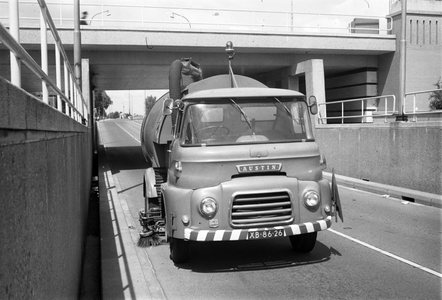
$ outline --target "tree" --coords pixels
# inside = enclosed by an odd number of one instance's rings
[[[440,77],[439,81],[433,86],[436,86],[438,90],[437,90],[430,92],[430,96],[429,99],[430,101],[429,106],[431,110],[438,110],[442,109],[442,81]]]
[[[117,112],[110,112],[108,115],[109,118],[116,119],[120,118],[120,113],[116,111]]]
[[[154,105],[156,101],[156,97],[152,96],[148,96],[145,100],[145,115],[149,115],[148,114]]]
[[[111,99],[107,94],[106,91],[100,90],[95,89],[94,92],[95,105],[96,113],[99,116],[104,117],[105,115],[105,110],[113,103]]]

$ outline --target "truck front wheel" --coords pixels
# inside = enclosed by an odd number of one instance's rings
[[[183,239],[171,238],[170,239],[170,257],[172,261],[176,264],[183,263],[187,262],[190,256],[190,242],[184,241]]]
[[[290,236],[290,241],[293,248],[296,252],[305,253],[312,251],[315,245],[317,237],[317,232],[312,232],[314,233],[309,233],[305,234]]]

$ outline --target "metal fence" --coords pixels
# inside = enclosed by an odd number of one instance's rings
[[[379,16],[332,14],[309,13],[293,12],[293,5],[281,11],[273,10],[250,10],[234,9],[202,8],[194,7],[190,8],[167,6],[135,5],[122,3],[118,4],[100,4],[81,1],[81,11],[87,11],[88,15],[85,19],[89,26],[101,26],[109,28],[120,27],[163,29],[208,30],[251,32],[309,33],[353,34],[357,33],[383,35],[390,34],[393,22],[391,16]],[[51,10],[56,26],[72,27],[74,20],[72,10],[73,3],[48,2],[48,6]],[[21,11],[25,12],[20,19],[23,26],[37,26],[39,19],[35,1],[20,1]],[[0,0],[0,12],[7,11],[7,0]],[[0,21],[7,22],[8,17],[0,13]],[[284,8],[282,2],[278,6]],[[363,22],[354,22],[358,20]]]
[[[413,117],[412,121],[416,121],[418,115],[426,115],[438,113],[440,114],[442,113],[442,109],[436,110],[418,111],[417,109],[416,102],[418,101],[422,102],[426,100],[429,104],[429,100],[431,93],[439,93],[440,96],[442,96],[442,88],[436,89],[419,91],[407,93],[405,94],[404,105],[404,114],[408,115],[412,115]],[[442,97],[441,100],[442,102]],[[411,105],[411,110],[410,108]]]
[[[21,88],[21,63],[23,62],[42,82],[42,90],[39,94],[42,101],[67,114],[75,120],[84,124],[88,121],[88,107],[82,95],[80,86],[77,84],[74,73],[57,31],[56,27],[44,0],[38,0],[38,5],[40,12],[41,44],[41,51],[42,65],[40,66],[19,43],[19,10],[17,1],[10,1],[9,12],[9,31],[0,21],[0,41],[11,51],[11,83]],[[48,55],[47,32],[48,27],[52,34],[55,41],[56,75],[56,83],[48,74]],[[50,94],[55,97],[56,101],[50,101]],[[61,57],[63,60],[63,73],[61,69]],[[62,84],[62,75],[64,79],[64,84]]]
[[[393,115],[395,113],[396,101],[396,97],[393,95],[385,95],[383,96],[371,97],[337,101],[322,103],[318,104],[320,113],[322,106],[325,107],[326,115],[325,117],[320,115],[318,118],[321,124],[332,123],[373,123],[373,118],[379,118],[384,117],[386,122],[388,117]]]

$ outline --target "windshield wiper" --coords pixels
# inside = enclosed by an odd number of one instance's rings
[[[253,127],[248,117],[241,107],[240,107],[231,97],[230,100],[241,113],[245,119],[248,125],[252,131],[253,135],[255,135],[255,133],[253,129]]]
[[[282,105],[287,113],[291,118],[292,119],[293,119],[293,115],[292,114],[286,105],[279,100],[278,98],[274,97],[274,98],[278,103]]]

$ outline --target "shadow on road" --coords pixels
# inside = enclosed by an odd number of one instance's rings
[[[141,146],[123,146],[125,147],[117,146],[112,146],[106,145],[106,154],[110,163],[113,175],[119,173],[124,170],[144,170],[149,167],[148,163],[145,159],[141,150]]]
[[[276,238],[267,240],[249,241],[195,243],[192,244],[191,260],[187,263],[178,265],[180,268],[203,273],[221,272],[244,271],[294,267],[325,262],[329,260],[331,255],[341,255],[336,249],[329,248],[317,240],[315,248],[311,252],[306,254],[294,252],[288,238]]]

